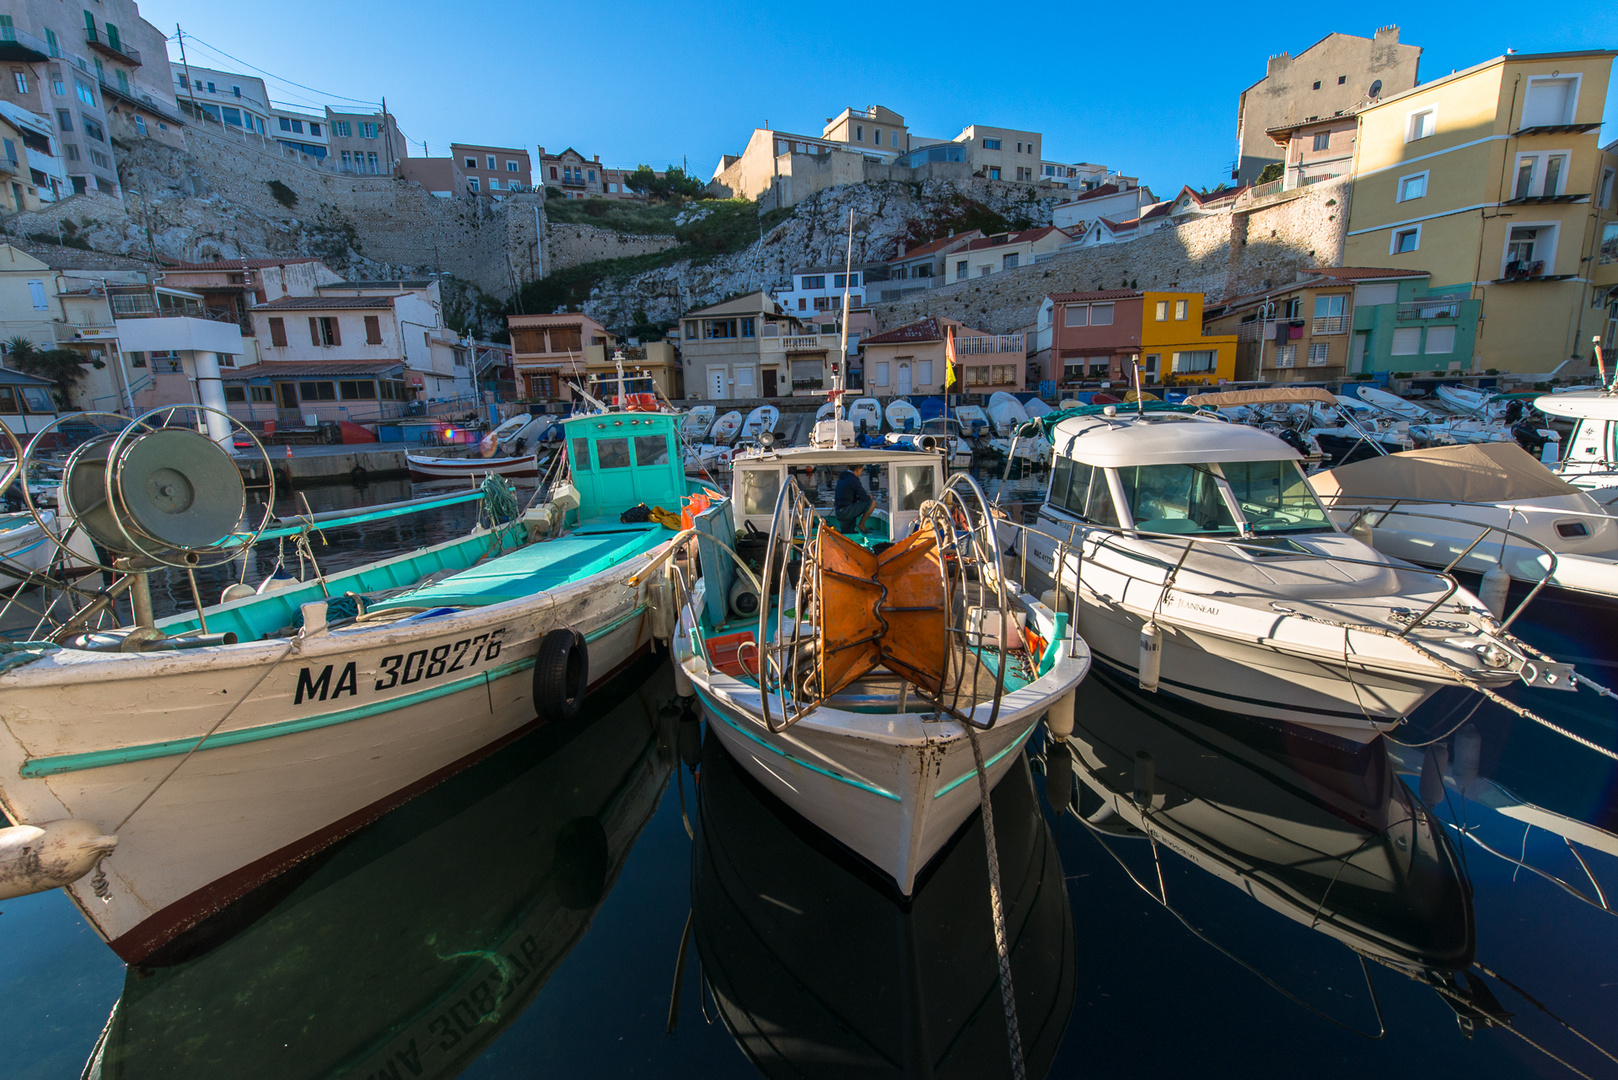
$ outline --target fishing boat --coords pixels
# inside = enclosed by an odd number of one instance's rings
[[[856,434],[878,435],[883,427],[883,410],[877,399],[869,397],[860,397],[848,405],[846,417]]]
[[[696,406],[689,410],[681,424],[681,436],[689,443],[700,443],[706,438],[715,421],[716,406],[705,404]]]
[[[1574,425],[1562,459],[1550,468],[1570,483],[1590,493],[1595,500],[1611,512],[1618,506],[1618,395],[1611,391],[1541,395],[1533,404],[1541,413],[1573,421]]]
[[[72,825],[84,858],[49,875],[33,874],[28,892],[63,885],[94,928],[126,962],[139,961],[208,914],[541,722],[575,715],[587,693],[672,630],[661,582],[643,574],[674,535],[655,521],[624,523],[619,516],[640,504],[678,509],[688,492],[672,413],[609,412],[569,417],[562,470],[524,512],[499,478],[486,479],[484,513],[470,535],[379,562],[211,605],[192,590],[197,610],[153,620],[145,573],[105,565],[118,582],[39,642],[7,647],[0,673],[7,722],[0,734],[0,800],[19,827]],[[78,449],[64,488],[86,530],[105,550],[182,569],[225,564],[268,533],[238,528],[245,504],[240,472],[227,453],[195,430],[146,418]],[[132,624],[109,626],[109,599],[127,592],[133,600]],[[119,497],[95,505],[94,494],[111,490]]]
[[[701,825],[693,845],[691,876],[692,930],[705,988],[736,1046],[762,1076],[990,1077],[1007,1075],[1007,1043],[993,930],[985,898],[985,840],[979,818],[937,860],[908,902],[898,903],[854,858],[806,839],[791,810],[760,788],[712,736],[703,744],[698,801]],[[1037,1079],[1049,1073],[1072,1015],[1077,969],[1075,927],[1056,841],[1040,810],[1026,758],[1018,757],[991,799],[1007,915],[1008,966],[1015,986],[1024,1076]]]
[[[487,476],[499,476],[509,479],[536,479],[539,475],[539,464],[536,454],[513,456],[485,457],[435,456],[406,453],[411,479],[419,481],[455,480],[470,482],[479,480]]]
[[[747,416],[740,431],[739,442],[756,444],[761,434],[767,431],[773,433],[779,420],[779,409],[770,405],[761,405],[752,410]]]
[[[696,518],[702,581],[687,590],[676,638],[676,660],[709,710],[717,733],[733,756],[773,794],[866,860],[909,896],[922,870],[979,805],[978,759],[989,787],[999,782],[1047,709],[1061,710],[1089,668],[1089,651],[1060,615],[1025,593],[1001,569],[997,538],[981,494],[968,474],[946,480],[940,455],[889,448],[856,449],[832,445],[749,451],[732,460],[732,503]],[[864,527],[847,536],[812,506],[794,477],[811,466],[818,475],[834,475],[858,463],[881,473],[868,481],[887,497]],[[759,575],[724,554],[739,538],[756,551]]]
[[[995,434],[1003,438],[1008,438],[1017,433],[1028,420],[1029,416],[1021,401],[1009,392],[999,391],[990,396],[987,406],[987,414],[993,426]]]
[[[1056,422],[1053,435],[1057,456],[1049,492],[1035,525],[1016,539],[1028,566],[1077,596],[1078,620],[1100,666],[1115,677],[1216,708],[1318,727],[1345,738],[1365,740],[1396,724],[1441,687],[1460,685],[1487,691],[1518,678],[1527,662],[1480,602],[1442,573],[1403,567],[1338,529],[1306,484],[1296,450],[1267,433],[1207,414],[1096,405]]]
[[[584,716],[537,731],[462,773],[306,867],[224,909],[151,962],[128,970],[104,1032],[91,1051],[83,1075],[108,1080],[224,1072],[242,1080],[339,1075],[449,1078],[460,1074],[523,1014],[587,932],[659,802],[672,771],[678,710],[665,709],[673,691],[667,667],[646,661],[612,683]]]
[[[981,407],[974,405],[963,405],[953,409],[953,414],[960,425],[963,433],[969,439],[979,438],[992,434],[993,430],[986,415]]]
[[[951,468],[970,468],[973,456],[971,445],[961,433],[959,422],[955,416],[946,417],[940,416],[923,420],[921,433],[934,439],[940,451],[945,454],[946,460]]]
[[[742,412],[733,410],[725,413],[716,420],[709,433],[709,437],[715,445],[728,446],[737,440],[737,436],[741,433],[744,419]]]
[[[1456,384],[1440,384],[1434,388],[1434,396],[1452,413],[1483,420],[1496,419],[1503,412],[1503,406],[1498,407],[1491,405],[1492,392]]]
[[[38,584],[41,576],[58,577],[65,573],[71,577],[93,572],[96,556],[92,543],[84,531],[72,527],[72,519],[63,517],[55,511],[41,509],[36,515],[23,511],[0,514],[0,590],[9,590],[25,583]]]
[[[921,431],[921,418],[919,410],[907,400],[903,398],[892,398],[885,408],[885,416],[890,431],[898,433],[909,433]]]

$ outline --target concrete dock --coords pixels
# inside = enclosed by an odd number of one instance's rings
[[[266,446],[277,487],[282,490],[326,484],[343,484],[408,475],[407,443],[371,443],[365,444]],[[233,456],[248,486],[266,487],[265,459],[257,453],[236,452]]]

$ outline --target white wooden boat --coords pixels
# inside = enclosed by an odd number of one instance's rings
[[[740,433],[740,440],[750,443],[757,443],[762,432],[773,432],[779,420],[779,410],[771,405],[763,405],[755,408],[747,416]]]
[[[491,475],[514,479],[533,479],[539,476],[539,464],[535,454],[506,457],[486,457],[431,456],[407,452],[407,462],[412,479],[420,481],[447,480],[473,481]]]
[[[686,415],[681,425],[681,437],[690,443],[700,443],[706,438],[715,421],[716,406],[704,404],[693,407]]]
[[[735,442],[742,429],[743,421],[743,414],[735,410],[722,414],[715,422],[708,435],[715,444],[728,445]]]
[[[919,410],[905,398],[892,398],[885,407],[885,416],[889,429],[894,432],[903,433],[919,432],[922,426]]]
[[[1435,388],[1434,393],[1438,400],[1453,413],[1484,420],[1495,418],[1500,410],[1490,404],[1494,395],[1491,392],[1461,385],[1441,384]]]
[[[711,713],[713,728],[734,758],[773,794],[891,878],[902,894],[911,895],[918,875],[979,805],[978,780],[967,724],[976,729],[989,785],[999,782],[1047,709],[1064,709],[1089,666],[1089,653],[1065,618],[1021,591],[999,568],[997,543],[975,484],[962,473],[946,483],[938,454],[832,447],[749,452],[733,460],[733,505],[698,522],[714,540],[698,545],[704,577],[681,612],[674,657]],[[788,471],[806,465],[835,472],[857,462],[885,470],[889,504],[857,539],[842,535],[810,507]],[[745,574],[740,584],[720,550],[750,526],[767,534],[763,595]],[[804,559],[798,588],[779,570],[790,549]],[[978,581],[943,570],[972,564]],[[953,521],[972,522],[968,541]]]
[[[848,406],[845,417],[852,426],[856,434],[867,433],[874,436],[880,433],[883,425],[883,411],[877,399],[869,397],[862,397],[853,400]]]
[[[1269,434],[1203,414],[1145,412],[1112,405],[1059,422],[1055,430],[1056,459],[1049,496],[1025,542],[1028,564],[1077,592],[1081,625],[1099,663],[1144,687],[1224,710],[1304,724],[1363,741],[1399,722],[1442,686],[1497,687],[1516,679],[1525,666],[1482,603],[1441,574],[1404,568],[1337,528],[1306,485],[1295,450]]]
[[[1004,391],[999,391],[990,396],[987,406],[987,415],[993,425],[996,434],[1004,438],[1008,438],[1015,434],[1029,418],[1024,406],[1014,395]]]
[[[41,510],[37,519],[28,512],[0,513],[0,590],[9,590],[23,582],[22,576],[6,572],[6,565],[35,574],[64,570],[70,577],[90,572],[96,558],[93,546],[84,531],[70,528],[72,519],[50,510]],[[52,537],[61,538],[65,533],[71,555],[64,559],[60,545],[52,541]]]
[[[466,537],[366,566],[125,629],[62,630],[62,641],[13,648],[1,666],[0,801],[18,824],[79,820],[117,840],[96,874],[65,885],[93,928],[128,962],[137,962],[226,903],[495,749],[542,719],[574,715],[587,692],[671,631],[672,605],[646,570],[673,535],[656,523],[624,524],[618,515],[639,502],[676,508],[687,491],[673,414],[629,412],[568,418],[568,471],[543,503],[521,514],[501,480],[487,480],[491,519]],[[121,437],[129,461],[145,439],[159,440],[141,468],[183,471],[194,488],[223,494],[160,519],[142,505],[109,508],[132,528],[207,538],[234,529],[241,512],[240,473],[213,443],[191,430],[163,429]],[[218,552],[219,541],[164,540],[174,552]],[[146,491],[139,471],[118,490]],[[95,537],[117,551],[117,530]],[[236,481],[233,506],[223,477]]]
[[[993,434],[993,430],[985,413],[981,407],[974,405],[962,405],[951,411],[961,426],[963,434],[968,438],[977,438]]]

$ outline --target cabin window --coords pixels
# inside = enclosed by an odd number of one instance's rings
[[[581,437],[572,440],[572,463],[575,471],[584,472],[591,471],[589,440]]]
[[[779,497],[781,478],[778,471],[751,469],[741,471],[739,475],[740,499],[743,516],[773,514]]]
[[[19,388],[24,404],[29,412],[36,413],[51,413],[55,411],[55,406],[49,390],[43,387],[35,387],[25,386]]]
[[[1208,466],[1197,464],[1166,464],[1162,465],[1126,467],[1117,470],[1125,498],[1137,529],[1148,532],[1210,535],[1236,532],[1236,523],[1220,489],[1216,475]]]
[[[912,511],[919,510],[923,502],[935,498],[934,471],[932,465],[920,466],[902,466],[894,468],[893,486],[894,500],[891,509],[899,511]]]
[[[628,438],[603,438],[596,443],[596,448],[598,467],[604,470],[608,469],[629,468],[631,464]]]
[[[11,414],[18,414],[20,411],[14,390],[10,387],[0,386],[0,413]]]
[[[1060,507],[1064,504],[1074,465],[1073,460],[1057,454],[1053,467],[1050,486],[1046,501],[1048,505]]]
[[[1295,462],[1288,460],[1220,463],[1219,468],[1230,485],[1234,497],[1251,530],[1257,533],[1333,531],[1330,523]]]
[[[1094,470],[1090,465],[1078,462],[1071,463],[1069,486],[1064,494],[1063,507],[1067,512],[1081,518],[1084,516],[1086,501]]]
[[[1093,472],[1083,517],[1093,524],[1115,527],[1119,524],[1105,470]]]
[[[668,440],[664,434],[654,436],[637,436],[634,440],[636,465],[641,466],[665,465],[669,462]]]

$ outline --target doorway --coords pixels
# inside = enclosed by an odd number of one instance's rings
[[[778,393],[777,381],[778,375],[777,369],[767,368],[762,370],[762,396],[766,398],[775,398]]]
[[[897,395],[906,397],[912,393],[911,363],[902,361],[898,365],[897,380]]]
[[[710,386],[710,397],[714,400],[723,400],[729,396],[726,391],[726,369],[722,367],[709,368]]]

